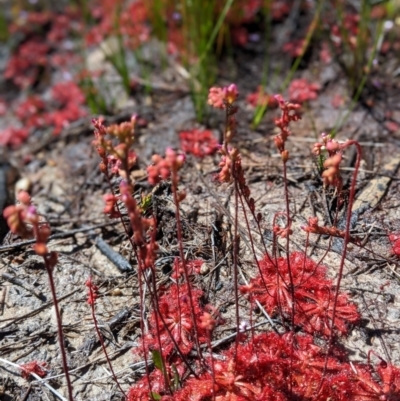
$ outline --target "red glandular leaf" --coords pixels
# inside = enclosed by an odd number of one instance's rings
[[[161,397],[161,401],[187,401],[189,398],[183,398],[176,393],[171,397],[167,395],[170,387],[173,387],[174,383],[174,378],[176,374],[180,377],[184,377],[185,370],[184,365],[177,359],[165,364],[167,383],[165,383],[165,378],[163,372],[159,369],[154,369],[149,375],[149,379],[145,376],[142,378],[130,388],[127,398],[128,401],[149,401],[155,399],[150,396],[150,393],[156,394]]]
[[[284,312],[290,312],[292,306],[291,293],[289,290],[290,280],[288,264],[286,258],[277,258],[277,265],[267,256],[259,262],[262,275],[251,280],[249,286],[241,286],[241,293],[249,293],[252,298],[257,300],[262,303],[270,314],[276,313],[279,307]],[[295,291],[295,298],[300,289],[303,291],[311,291],[322,286],[331,286],[331,281],[325,278],[326,272],[326,268],[320,265],[316,265],[312,260],[305,258],[303,254],[299,252],[295,252],[289,256],[291,275]]]
[[[349,364],[336,356],[336,348],[328,359],[325,374],[325,379],[318,394],[317,391],[320,386],[325,364],[325,356],[320,347],[314,344],[312,336],[308,335],[300,335],[290,332],[282,336],[276,333],[266,333],[252,337],[246,344],[239,344],[236,352],[233,345],[228,351],[224,351],[221,359],[213,361],[214,376],[210,373],[204,373],[198,378],[191,378],[185,384],[182,390],[174,394],[178,400],[210,401],[214,395],[216,400],[274,401],[297,400],[305,400],[326,401],[327,399],[345,401],[345,397],[355,380],[351,378],[352,372]]]
[[[327,361],[325,351],[313,342],[313,336],[289,332],[283,335],[271,332],[253,336],[244,344],[239,344],[236,351],[233,344],[229,350],[222,352],[221,358],[208,361],[209,365],[213,364],[213,368],[195,378],[190,378],[182,384],[183,388],[176,392],[171,396],[163,396],[162,400],[171,401],[210,401],[214,399],[220,401],[284,401],[288,400],[339,401],[354,401],[377,400],[398,401],[400,393],[400,369],[382,361],[374,371],[372,367],[354,363],[351,367],[346,353],[334,346]],[[158,385],[152,373],[150,377],[155,389],[162,392],[162,378],[158,372]],[[135,392],[138,400],[144,400]]]
[[[352,400],[360,401],[365,400],[375,400],[396,401],[400,399],[400,368],[386,363],[380,363],[375,370],[378,375],[380,380],[378,382],[376,379],[375,373],[371,366],[359,365],[354,365],[354,371],[350,374],[351,384],[349,390]]]
[[[187,291],[187,285],[174,285],[168,288],[159,299],[158,303],[158,307],[164,322],[154,310],[150,317],[150,332],[143,340],[147,349],[159,349],[159,340],[161,343],[161,351],[164,356],[169,356],[172,352],[175,346],[171,336],[179,347],[181,353],[187,354],[193,349],[194,333],[194,323],[192,319],[188,292]],[[199,300],[203,293],[201,290],[192,288],[192,299],[195,317],[199,322],[204,310],[200,305]],[[207,342],[208,334],[207,330],[198,326],[199,341],[203,343]]]
[[[308,300],[304,302],[301,300],[299,306],[300,312],[295,319],[295,322],[303,327],[304,331],[311,333],[315,331],[328,337],[331,333],[331,327],[333,316],[334,296],[333,289],[325,288],[317,289],[313,292],[304,293],[304,297]],[[348,324],[354,324],[359,321],[360,316],[355,305],[350,303],[346,294],[342,293],[338,295],[335,313],[335,327],[342,336],[348,333]]]

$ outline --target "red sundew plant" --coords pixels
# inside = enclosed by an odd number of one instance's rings
[[[394,401],[400,399],[400,369],[382,360],[376,365],[351,363],[347,352],[336,345],[336,340],[348,335],[353,325],[359,323],[361,316],[356,306],[340,288],[347,245],[358,240],[350,235],[350,214],[360,156],[350,185],[349,210],[345,228],[321,226],[313,215],[302,229],[308,235],[303,251],[293,252],[291,241],[294,229],[287,175],[289,125],[300,119],[300,103],[315,99],[321,87],[303,80],[295,80],[289,89],[291,103],[277,95],[272,97],[261,90],[248,96],[249,104],[280,108],[281,114],[274,122],[280,132],[273,139],[282,161],[284,188],[283,210],[275,214],[272,225],[273,243],[271,252],[263,240],[263,231],[266,225],[247,184],[245,166],[240,151],[234,143],[237,126],[237,100],[239,93],[236,85],[210,88],[208,104],[224,111],[226,121],[223,144],[219,146],[211,131],[190,130],[180,133],[182,151],[200,158],[220,150],[218,180],[221,187],[233,186],[233,210],[231,218],[231,241],[232,299],[234,306],[234,327],[229,328],[235,344],[219,347],[215,345],[217,326],[224,324],[216,307],[209,304],[207,291],[198,287],[203,260],[188,260],[183,248],[184,242],[180,208],[186,194],[180,187],[179,174],[186,161],[185,155],[169,147],[164,155],[154,154],[147,169],[149,184],[155,185],[163,181],[170,181],[175,209],[177,249],[169,282],[160,287],[157,282],[159,249],[157,241],[157,218],[141,208],[131,170],[138,161],[134,147],[134,135],[138,120],[134,115],[130,122],[106,127],[101,120],[94,120],[95,134],[94,144],[101,160],[100,168],[109,184],[109,193],[104,195],[105,204],[104,213],[111,218],[120,218],[135,255],[140,308],[140,338],[134,352],[144,358],[145,374],[126,393],[125,400],[200,401],[314,401],[377,400]],[[65,67],[71,60],[71,49],[55,54],[57,45],[67,38],[71,29],[83,32],[79,22],[71,28],[72,14],[61,15],[32,13],[19,29],[28,37],[11,58],[5,76],[21,88],[29,88],[40,80],[43,69]],[[34,130],[50,125],[57,134],[72,121],[85,115],[85,99],[79,88],[71,82],[55,84],[49,95],[54,106],[43,97],[29,97],[14,110],[25,128],[10,128],[0,134],[0,142],[16,146]],[[89,14],[98,24],[85,35],[88,44],[98,44],[108,37],[117,37],[126,48],[135,49],[149,38],[151,31],[149,23],[152,2],[104,0],[90,4]],[[50,233],[48,225],[40,219],[27,194],[20,193],[19,205],[6,209],[5,215],[12,230],[25,238],[36,237],[35,252],[43,257],[49,275],[56,311],[60,320],[52,277],[57,261],[57,254],[49,250],[47,243]],[[264,4],[261,0],[247,1],[235,1],[227,17],[231,36],[243,45],[248,39],[247,28],[241,25],[253,21],[263,6],[271,8],[272,20],[282,20],[291,10],[285,0]],[[325,135],[312,149],[319,158],[322,185],[334,187],[340,199],[344,184],[339,172],[344,150],[355,141],[340,143]],[[307,256],[308,238],[312,234],[341,238],[344,248],[336,283],[327,277],[328,268],[323,261],[315,262]],[[183,14],[174,14],[174,5],[167,8],[166,25],[170,48],[176,54],[187,52],[182,24]],[[256,271],[246,286],[239,282],[240,253],[245,241],[250,250]],[[99,290],[90,278],[86,284],[94,324],[117,385],[125,393],[116,379],[94,313]],[[274,318],[274,331],[263,333],[251,323],[255,305]],[[61,321],[58,320],[59,338],[70,401],[74,400],[64,351]],[[23,374],[46,372],[44,363],[34,361],[21,367]],[[350,44],[358,34],[358,20],[348,18]],[[300,56],[305,42],[300,41],[285,48],[294,56]],[[400,234],[389,234],[394,254],[400,255]],[[256,252],[255,237],[261,239],[262,257]],[[278,258],[277,236],[286,245]],[[344,34],[333,29],[332,36],[340,47],[345,39],[336,40],[335,34]],[[216,7],[217,13],[225,3],[218,1]],[[116,177],[118,184],[113,186],[111,177]],[[239,223],[240,210],[244,229]],[[285,223],[276,223],[282,216]]]
[[[224,88],[215,87],[210,90],[208,102],[214,107],[225,111],[226,120],[218,180],[222,185],[234,185],[233,244],[233,290],[235,306],[235,342],[223,351],[213,347],[215,326],[225,324],[219,317],[217,309],[207,303],[206,294],[196,284],[203,260],[185,260],[180,212],[180,203],[186,198],[183,190],[178,191],[179,173],[185,162],[185,157],[172,149],[167,149],[165,157],[154,155],[147,170],[149,182],[154,185],[164,180],[170,180],[176,211],[177,233],[179,256],[174,259],[171,283],[157,288],[155,272],[158,246],[155,237],[157,223],[154,218],[144,217],[133,194],[134,183],[128,172],[136,160],[133,144],[136,116],[130,122],[106,128],[100,120],[95,120],[95,145],[101,158],[100,168],[109,181],[112,175],[122,176],[119,196],[113,191],[105,197],[107,214],[113,217],[122,217],[120,204],[124,204],[134,234],[130,238],[138,263],[138,280],[141,303],[141,338],[134,352],[145,358],[146,374],[133,385],[127,393],[127,400],[198,401],[277,401],[311,400],[315,401],[376,400],[397,400],[400,396],[400,369],[381,360],[379,365],[351,363],[345,350],[336,345],[336,340],[349,334],[350,328],[361,320],[356,306],[340,288],[344,260],[342,255],[337,283],[327,277],[327,269],[322,260],[315,262],[306,255],[309,234],[323,234],[342,238],[345,250],[348,243],[357,241],[349,234],[349,216],[345,229],[319,226],[317,217],[311,217],[303,230],[308,233],[304,252],[290,252],[289,244],[293,231],[286,175],[286,167],[291,157],[286,147],[290,124],[300,119],[299,104],[287,102],[279,95],[274,97],[281,110],[281,116],[274,121],[280,132],[274,138],[274,143],[281,157],[285,180],[285,210],[276,214],[272,226],[274,244],[272,254],[263,243],[265,253],[262,259],[257,258],[251,226],[252,220],[260,234],[263,222],[247,184],[239,149],[231,146],[237,127],[236,117],[238,90],[234,84]],[[323,156],[322,178],[325,186],[334,186],[340,193],[343,185],[340,180],[339,167],[342,153],[353,141],[339,143],[324,135],[321,142],[314,145],[314,153]],[[238,214],[240,207],[244,212],[244,221],[249,234],[250,246],[258,272],[247,284],[239,287],[238,270],[239,241]],[[244,324],[238,301],[242,304],[248,299],[250,320],[255,303],[280,322],[282,331],[260,333],[250,326],[250,334],[246,334],[248,324]],[[149,291],[148,332],[144,326],[144,283]],[[276,244],[278,235],[286,242],[286,252],[280,258],[276,254]],[[357,161],[350,192],[350,204],[354,198],[354,184],[359,164]],[[286,223],[283,227],[276,223],[278,216],[284,217]],[[389,240],[397,242],[397,236],[393,234]],[[155,368],[151,368],[148,358],[152,359]]]
[[[36,85],[41,84],[45,76],[49,76],[55,69],[63,73],[68,67],[68,71],[76,71],[76,67],[81,61],[80,57],[76,55],[76,44],[73,40],[74,35],[82,31],[81,17],[78,11],[71,7],[66,7],[62,13],[47,11],[22,13],[10,27],[10,31],[21,36],[22,40],[11,55],[2,76],[23,90],[29,91]],[[8,146],[19,146],[35,129],[41,129],[51,126],[56,135],[71,122],[85,116],[87,112],[83,106],[86,100],[81,91],[73,81],[56,83],[48,95],[41,96],[37,95],[30,96],[20,103],[16,105],[11,102],[9,108],[14,111],[25,131],[20,131],[14,126],[2,133],[2,144]],[[15,132],[15,138],[11,138],[9,134]]]
[[[18,366],[21,368],[21,374],[25,379],[29,379],[31,375],[31,373],[33,373],[42,378],[46,376],[47,372],[46,368],[47,366],[46,362],[34,361],[32,361]]]
[[[294,58],[302,56],[304,52],[304,50],[306,43],[305,39],[300,39],[298,40],[294,40],[285,44],[283,47],[283,51],[290,55],[290,56]],[[291,100],[295,101],[292,99],[291,99]]]
[[[92,46],[100,43],[108,37],[113,36],[121,36],[125,45],[129,48],[135,49],[141,44],[148,40],[150,36],[150,29],[148,23],[148,12],[144,1],[139,0],[127,3],[119,0],[117,1],[104,0],[91,3],[89,9],[91,16],[97,23],[89,29],[85,36],[85,41],[88,46]]]
[[[79,21],[79,14],[71,8],[66,8],[61,15],[50,11],[24,13],[17,22],[11,25],[10,30],[13,33],[18,33],[23,34],[25,38],[24,42],[17,47],[14,53],[10,58],[4,72],[4,78],[12,81],[13,83],[21,88],[29,88],[38,80],[43,69],[48,71],[50,66],[49,61],[53,54],[71,53],[68,49],[63,47],[63,40],[73,33],[80,32],[82,27]],[[70,56],[70,66],[72,61]]]
[[[392,245],[392,253],[398,256],[400,256],[400,233],[392,233],[389,235],[389,239]]]
[[[56,83],[51,89],[50,99],[34,95],[27,98],[16,106],[15,110],[15,114],[23,125],[23,128],[9,127],[0,133],[0,144],[15,147],[22,143],[37,129],[42,129],[48,127],[52,127],[54,136],[58,134],[72,122],[87,115],[86,107],[84,107],[85,97],[80,88],[72,81]]]
[[[23,38],[13,52],[4,71],[4,78],[12,82],[20,88],[29,90],[43,83],[45,77],[49,76],[55,70],[61,73],[67,71],[77,73],[76,66],[83,66],[83,59],[77,54],[78,42],[77,37],[83,37],[87,46],[98,45],[109,38],[117,39],[118,45],[117,55],[112,52],[106,54],[107,59],[113,64],[122,78],[125,89],[129,92],[132,87],[125,61],[126,50],[135,50],[149,39],[152,32],[151,21],[155,8],[152,3],[140,0],[128,1],[117,1],[103,0],[96,2],[89,1],[86,5],[85,16],[78,7],[70,6],[63,7],[62,12],[49,11],[31,12],[23,12],[14,20],[9,29],[11,33],[19,35]],[[59,134],[69,123],[86,115],[86,110],[82,107],[84,103],[79,100],[82,95],[77,95],[75,100],[61,105],[55,110],[47,104],[45,108],[40,108],[26,121],[20,121],[30,132],[50,125],[53,129],[54,134]],[[165,14],[158,19],[165,24],[165,38],[168,42],[168,49],[177,54],[183,54],[192,63],[198,61],[196,49],[191,49],[187,42],[188,33],[182,21],[185,17],[174,2],[163,1],[161,9]],[[246,31],[244,24],[255,20],[258,12],[263,8],[263,2],[259,0],[234,2],[226,18],[226,22],[234,35],[235,30]],[[104,112],[107,107],[107,103],[91,97],[98,97],[95,86],[89,79],[81,83],[88,96],[87,101],[92,110]],[[191,148],[198,157],[214,152],[215,144],[211,136],[197,139],[203,144],[199,149],[196,144]],[[17,146],[23,142],[25,138],[22,131],[17,131],[16,139],[11,139],[16,127],[3,133],[2,145]],[[216,20],[225,5],[221,0],[215,3],[214,13]],[[219,39],[224,40],[224,35],[219,35]]]
[[[87,111],[83,106],[85,101],[85,97],[81,89],[73,82],[69,81],[70,82],[62,82],[53,86],[51,92],[52,98],[58,107],[56,110],[51,110],[46,113],[44,117],[48,124],[53,127],[53,133],[57,135],[72,122],[87,115]]]
[[[179,133],[180,142],[182,151],[186,153],[190,153],[199,158],[203,158],[207,155],[212,155],[217,151],[218,147],[218,142],[211,130],[205,130],[194,129],[187,131],[183,131]]]
[[[266,257],[258,263],[261,269],[260,275],[250,281],[249,285],[240,287],[241,293],[249,295],[252,302],[259,301],[265,308],[272,317],[278,313],[283,317],[290,320],[293,304],[295,309],[295,317],[294,322],[296,326],[300,326],[305,332],[312,333],[316,332],[328,337],[331,333],[331,326],[334,288],[331,281],[326,278],[326,267],[318,265],[301,253],[295,252],[290,255],[289,264],[286,258],[280,258],[274,261]],[[340,309],[337,310],[336,329],[343,335],[348,333],[348,325],[358,323],[360,316],[355,305],[350,302],[345,294],[340,295]],[[291,277],[294,288],[294,301],[290,289],[289,265],[291,270]]]
[[[26,128],[24,128],[8,127],[0,132],[0,145],[4,146],[17,147],[23,143],[29,136],[29,130]]]
[[[262,86],[259,86],[256,92],[247,95],[246,99],[248,103],[254,107],[261,106],[265,106],[269,108],[274,108],[278,107],[278,103],[274,96],[275,95],[270,95],[266,93],[265,92]]]
[[[325,369],[325,355],[322,348],[314,344],[312,335],[300,335],[289,332],[283,335],[268,333],[255,336],[247,343],[239,345],[236,357],[231,349],[222,353],[224,359],[215,363],[215,376],[205,373],[198,377],[189,379],[183,389],[174,394],[174,400],[185,400],[208,401],[214,398],[217,400],[268,401],[314,400],[318,401],[373,400],[396,400],[400,393],[399,378],[399,369],[387,364],[381,364],[375,369],[382,381],[381,385],[372,375],[373,369],[360,364],[350,364],[342,350],[334,348]],[[328,378],[319,390],[318,384],[325,373]]]
[[[3,75],[5,79],[12,80],[14,84],[22,88],[27,88],[34,84],[39,75],[40,68],[46,66],[47,62],[47,55],[50,50],[50,46],[38,39],[31,39],[19,47],[16,54],[11,57],[7,65]]]
[[[318,96],[318,91],[321,89],[319,84],[315,83],[310,83],[304,79],[296,79],[298,80],[293,80],[290,84],[288,89],[290,101],[301,104],[310,100],[315,100]]]
[[[145,345],[151,349],[155,349],[159,346],[157,336],[160,336],[161,344],[160,352],[167,358],[177,345],[181,353],[185,355],[189,353],[193,348],[194,344],[194,323],[192,319],[191,308],[187,286],[177,284],[163,290],[158,302],[159,311],[163,317],[163,321],[160,321],[159,314],[154,312],[149,318],[150,326],[150,333],[144,339]],[[202,318],[204,311],[200,304],[200,299],[203,293],[200,289],[191,289],[192,304],[194,311],[194,315],[198,323],[198,335],[200,343],[205,343],[207,338],[205,329],[201,329],[200,326],[204,326],[204,318]]]

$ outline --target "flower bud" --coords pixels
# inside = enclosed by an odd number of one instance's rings
[[[326,149],[331,152],[333,152],[339,150],[340,146],[338,142],[333,140],[329,140],[326,144]]]
[[[287,150],[283,150],[281,153],[281,157],[284,164],[285,163],[288,161],[289,157],[289,152]]]
[[[284,143],[280,135],[278,135],[274,137],[274,141],[277,148],[280,152],[284,150]]]
[[[26,205],[30,205],[31,198],[30,197],[29,193],[25,191],[20,191],[18,195],[18,199],[21,203]]]
[[[37,255],[42,256],[46,256],[44,255],[48,254],[48,249],[45,243],[39,242],[34,245],[34,250]]]
[[[230,150],[229,154],[232,160],[236,160],[239,155],[239,152],[237,148],[232,148],[234,149]]]

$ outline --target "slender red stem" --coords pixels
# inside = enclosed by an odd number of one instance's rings
[[[333,345],[335,317],[341,282],[343,276],[344,264],[347,253],[347,246],[350,240],[350,231],[352,212],[352,208],[355,196],[356,186],[356,182],[361,160],[361,145],[356,141],[350,140],[345,143],[342,149],[351,145],[355,145],[357,150],[357,156],[354,170],[350,189],[349,200],[343,244],[343,249],[340,262],[338,276],[336,286],[333,306],[332,311],[332,316],[331,331],[328,344],[328,350],[325,359],[324,368],[320,384],[316,392],[317,395],[322,387],[323,382],[325,379],[329,355]]]
[[[350,238],[350,231],[352,212],[352,207],[354,200],[356,188],[356,182],[358,171],[360,166],[361,158],[361,147],[357,141],[351,140],[345,143],[345,148],[351,145],[355,145],[357,150],[357,156],[354,170],[350,190],[349,201],[346,222],[345,232],[343,244],[343,250],[340,263],[338,277],[337,281],[333,307],[332,316],[331,333],[329,341],[329,352],[331,348],[333,341],[333,332],[335,320],[335,316],[340,287],[341,282],[343,274],[344,264],[346,258],[347,252],[347,246],[349,242]]]
[[[258,259],[256,255],[253,236],[251,232],[251,230],[248,217],[245,209],[245,205],[243,200],[244,196],[240,187],[239,198],[242,206],[245,220],[250,243],[251,249],[255,263],[256,263],[260,276],[266,291],[269,296],[272,297],[272,295],[269,291],[261,268]]]
[[[178,197],[177,190],[177,183],[178,179],[177,172],[173,170],[172,175],[172,189],[175,206],[175,210],[177,229],[177,236],[179,252],[181,261],[183,268],[189,299],[190,311],[194,329],[194,334],[198,357],[201,362],[203,360],[200,345],[198,332],[197,323],[193,301],[191,288],[188,271],[183,248],[183,242],[181,222]]]
[[[53,273],[53,267],[46,256],[44,256],[44,260],[49,280],[49,283],[56,315],[57,326],[59,346],[61,355],[63,368],[67,384],[68,395],[69,401],[74,401],[73,394],[73,390],[69,372],[66,354],[64,342],[64,338],[62,326],[62,320],[60,315],[58,301],[54,282]]]
[[[232,160],[232,167],[234,180],[235,190],[235,204],[234,227],[234,234],[233,239],[234,243],[233,250],[233,264],[234,286],[235,304],[235,308],[236,326],[237,334],[235,338],[235,355],[237,354],[237,350],[239,343],[240,317],[239,307],[238,286],[238,259],[239,247],[238,224],[239,190],[237,181],[235,178],[235,164]]]
[[[294,283],[291,269],[290,260],[290,241],[288,236],[286,240],[286,257],[289,277],[290,285],[290,291],[292,299],[291,312],[291,325],[293,332],[294,330],[295,304]],[[286,162],[283,162],[284,189],[285,200],[287,221],[287,226],[290,230],[291,222],[290,216],[289,197],[288,185],[287,174],[287,169]]]
[[[95,299],[93,290],[92,285],[88,285],[90,297],[91,302],[90,302],[92,318],[95,328],[98,337],[102,347],[103,352],[105,356],[110,370],[114,380],[120,390],[124,395],[125,399],[127,398],[125,391],[122,388],[115,373],[110,359],[107,350],[105,346],[103,337],[99,329],[97,320],[95,312],[95,303],[94,299]]]
[[[140,326],[142,338],[145,336],[144,324],[143,291],[142,282],[140,272],[141,272],[137,248],[133,240],[129,234],[128,229],[125,223],[122,218],[122,214],[118,203],[115,203],[120,217],[119,218],[124,229],[126,236],[128,239],[134,252],[139,265],[139,270],[137,274],[139,287],[140,307],[140,315],[141,317],[140,322]],[[145,366],[146,375],[148,379],[149,392],[151,393],[152,391],[150,380],[150,372],[147,359],[147,353],[145,349],[145,345],[143,341],[142,343],[143,351]],[[111,193],[115,196],[109,175],[105,172],[106,179],[110,189]],[[128,178],[129,176],[129,171],[125,171]]]

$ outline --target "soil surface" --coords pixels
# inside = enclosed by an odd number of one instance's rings
[[[358,305],[362,315],[362,322],[343,342],[354,360],[366,362],[370,349],[387,361],[400,365],[400,272],[398,259],[392,255],[388,234],[400,231],[400,131],[387,130],[387,116],[400,123],[400,96],[399,59],[389,52],[369,78],[359,101],[352,107],[346,75],[335,60],[328,64],[321,62],[316,48],[295,74],[321,85],[318,98],[304,105],[302,121],[292,124],[292,134],[289,140],[288,176],[293,228],[291,250],[305,251],[306,235],[301,229],[310,216],[317,215],[321,224],[331,225],[336,194],[323,187],[311,149],[322,132],[328,132],[341,122],[336,139],[340,140],[353,139],[360,142],[363,152],[357,187],[352,233],[361,239],[362,246],[349,244],[342,287]],[[84,282],[91,275],[99,287],[100,296],[96,305],[96,311],[112,362],[123,388],[128,389],[145,371],[139,353],[135,351],[140,333],[136,263],[121,223],[103,216],[103,195],[110,190],[98,168],[99,158],[92,144],[91,116],[73,124],[56,137],[44,134],[30,139],[18,149],[6,151],[6,157],[17,169],[21,177],[30,179],[33,202],[53,229],[49,248],[59,254],[59,260],[54,275],[61,310],[70,370],[77,400],[116,400],[121,398],[110,374],[94,330]],[[57,341],[57,332],[47,275],[42,261],[33,251],[30,243],[8,233],[0,248],[0,357],[19,365],[34,360],[45,361],[50,369],[46,381],[65,398],[66,393]],[[231,253],[232,187],[214,183],[220,157],[218,153],[200,160],[189,155],[181,173],[180,188],[186,190],[188,196],[182,204],[185,252],[188,258],[202,258],[205,262],[198,280],[210,303],[220,309],[225,324],[216,329],[215,339],[226,339],[235,327]],[[163,154],[166,147],[179,148],[178,131],[196,126],[194,111],[187,84],[172,63],[164,70],[155,72],[150,78],[150,85],[154,84],[150,96],[141,86],[107,122],[127,121],[134,112],[146,121],[137,129],[135,150],[139,161],[131,173],[137,182],[137,194],[153,192],[153,203],[159,222],[158,286],[169,281],[172,263],[178,253],[173,201],[168,183],[153,190],[146,182],[146,168],[153,153]],[[246,177],[257,206],[263,217],[264,237],[271,238],[272,221],[276,213],[284,211],[283,180],[280,157],[273,142],[275,109],[268,111],[259,127],[253,131],[250,124],[254,109],[245,100],[246,95],[255,91],[263,70],[262,46],[250,45],[234,53],[234,60],[222,60],[218,86],[236,82],[240,92],[237,136],[233,142],[241,151]],[[0,398],[4,400],[51,400],[59,398],[39,382],[29,384],[13,366],[0,362]],[[336,278],[343,248],[340,239],[329,245],[329,238],[310,236],[307,254],[318,262],[323,256],[331,277]],[[240,252],[241,284],[255,276],[256,271],[248,245],[245,221],[241,214],[241,248]],[[291,64],[276,45],[272,51],[272,70],[288,71]],[[355,154],[350,151],[345,156],[342,172],[347,192],[354,169]],[[210,111],[208,126],[220,137],[223,126],[223,112]],[[101,250],[102,245],[113,249],[126,260],[113,263]],[[272,76],[268,86],[272,94],[277,92],[284,78]],[[343,105],[334,108],[331,101],[337,94],[343,97]],[[265,322],[265,316],[261,313],[253,316],[254,323]],[[348,210],[346,201],[340,210],[339,222]],[[256,252],[262,257],[262,246],[257,246]],[[123,272],[127,260],[131,269]],[[268,323],[259,329],[270,329]],[[243,312],[247,302],[243,297]]]

